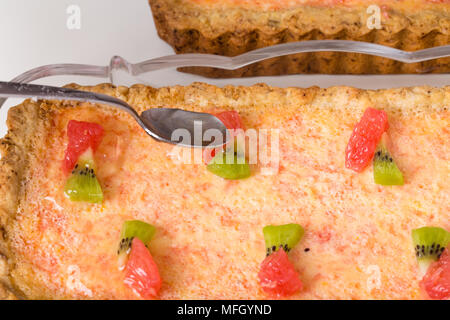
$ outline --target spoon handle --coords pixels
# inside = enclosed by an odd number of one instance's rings
[[[10,82],[4,82],[0,81],[0,97],[9,98],[9,97],[20,98],[35,98],[55,100],[71,100],[112,105],[130,113],[136,113],[128,104],[123,101],[110,96],[93,92],[83,91],[67,88],[58,87]]]
[[[150,133],[136,111],[124,101],[110,96],[98,93],[78,90],[67,88],[56,87],[41,85],[28,84],[12,82],[4,82],[0,81],[0,97],[7,98],[13,97],[16,98],[35,98],[55,100],[73,100],[77,101],[104,104],[116,107],[127,112],[150,134],[155,137],[155,135]]]

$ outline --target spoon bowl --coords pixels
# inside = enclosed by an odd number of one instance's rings
[[[226,143],[226,128],[220,120],[216,117],[206,113],[193,112],[178,109],[160,108],[154,108],[144,111],[141,115],[141,119],[148,128],[152,128],[153,132],[164,133],[167,138],[170,133],[171,139],[170,143],[175,143],[180,146],[209,147],[218,147]]]

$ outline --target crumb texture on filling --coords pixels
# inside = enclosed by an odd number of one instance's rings
[[[297,223],[305,227],[305,237],[288,255],[304,282],[304,290],[291,298],[298,299],[421,299],[416,259],[411,242],[411,229],[433,224],[450,230],[449,174],[450,136],[449,126],[450,87],[439,89],[425,87],[372,91],[341,87],[326,89],[272,88],[264,85],[220,88],[198,83],[186,87],[153,88],[142,86],[116,88],[106,84],[93,87],[72,87],[109,94],[125,100],[140,112],[151,107],[172,107],[209,112],[235,110],[239,112],[246,128],[275,128],[280,130],[280,167],[273,175],[264,175],[256,168],[250,178],[239,181],[226,181],[208,172],[204,165],[181,165],[172,160],[177,147],[155,142],[127,114],[109,107],[56,101],[26,102],[10,111],[9,134],[2,142],[3,161],[11,161],[12,154],[21,154],[23,161],[17,180],[13,180],[18,195],[7,208],[4,199],[0,206],[0,221],[4,234],[0,240],[0,252],[9,257],[7,271],[9,284],[24,298],[136,298],[135,294],[123,285],[123,272],[118,271],[116,253],[122,224],[125,220],[139,219],[156,226],[157,232],[149,247],[163,279],[160,297],[164,299],[229,299],[266,298],[258,284],[257,274],[266,252],[261,228],[269,224]],[[345,148],[354,126],[368,106],[387,110],[390,125],[389,132],[393,146],[391,151],[404,175],[405,186],[385,187],[374,184],[371,166],[359,175],[344,168]],[[98,177],[104,192],[104,204],[71,203],[63,194],[65,179],[61,162],[67,142],[66,127],[70,119],[97,122],[105,128],[105,136],[95,155]],[[31,133],[20,132],[19,114],[33,114],[36,123]],[[6,169],[2,168],[0,180],[6,179]],[[13,192],[0,189],[2,197]],[[19,167],[9,162],[9,169]]]

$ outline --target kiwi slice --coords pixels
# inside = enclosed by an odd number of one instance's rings
[[[263,231],[266,247],[266,252],[267,256],[281,248],[288,252],[300,241],[304,234],[304,229],[300,225],[296,224],[286,224],[277,226],[271,225],[263,227]]]
[[[207,170],[216,175],[225,179],[234,180],[243,179],[249,177],[251,174],[250,167],[245,158],[240,154],[236,152],[230,151],[222,151],[217,154],[207,165]],[[232,153],[230,156],[230,152]]]
[[[404,181],[402,172],[400,171],[392,157],[388,151],[385,143],[382,139],[377,148],[374,156],[373,165],[374,179],[376,184],[383,185],[403,185]]]
[[[100,185],[95,173],[95,164],[92,155],[92,151],[88,151],[80,157],[66,183],[65,188],[65,193],[71,201],[81,201],[93,203],[101,203],[103,200],[103,193]]]
[[[239,157],[245,157],[246,147],[245,141],[245,137],[246,136],[241,133],[239,134],[233,138],[233,141],[228,143],[225,148],[227,153],[228,152],[233,152]]]
[[[450,233],[444,229],[439,227],[424,227],[412,230],[412,237],[416,255],[421,273],[423,275],[425,274],[430,264],[434,261],[438,260],[450,241]]]
[[[139,220],[128,220],[130,221],[125,221],[122,227],[121,235],[120,239],[119,246],[117,253],[119,256],[119,268],[122,269],[125,265],[126,259],[130,250],[133,239],[136,237],[142,241],[147,247],[156,232],[156,227],[149,224]]]

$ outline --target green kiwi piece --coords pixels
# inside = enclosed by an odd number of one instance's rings
[[[246,160],[243,156],[236,153],[236,152],[229,151],[227,152],[220,152],[209,162],[207,166],[207,170],[216,175],[225,179],[234,180],[243,179],[249,177],[251,173],[250,167]]]
[[[421,273],[425,274],[430,264],[434,261],[438,260],[450,241],[450,233],[444,229],[439,227],[424,227],[412,230],[412,238],[415,250],[416,255]]]
[[[233,152],[239,157],[245,157],[246,151],[245,139],[245,135],[241,134],[240,134],[233,138],[233,142],[228,143],[226,146],[226,152]]]
[[[283,225],[269,225],[264,227],[263,231],[266,247],[266,252],[267,256],[281,248],[288,252],[300,241],[304,234],[304,229],[300,225],[296,224],[287,224]]]
[[[147,247],[156,232],[156,227],[149,224],[139,220],[128,220],[130,221],[125,221],[122,227],[119,245],[117,253],[119,256],[119,267],[120,269],[124,267],[133,239],[136,237],[142,241]]]
[[[101,203],[103,200],[103,193],[100,185],[95,173],[95,165],[91,153],[84,156],[80,157],[74,169],[68,179],[65,186],[65,193],[71,201],[81,201],[93,203]]]
[[[385,144],[381,141],[377,148],[374,156],[373,165],[374,179],[376,184],[383,185],[403,185],[404,181],[402,172],[400,171],[392,157],[388,151]]]

